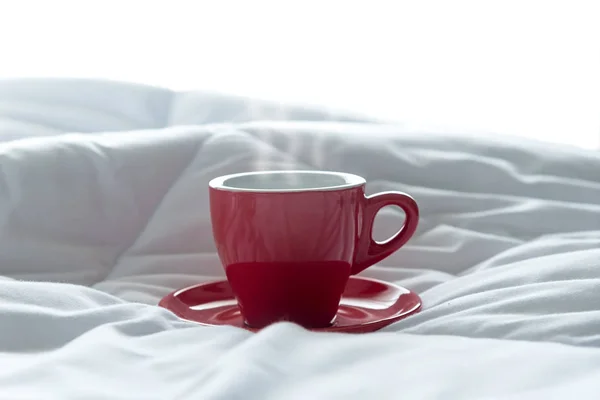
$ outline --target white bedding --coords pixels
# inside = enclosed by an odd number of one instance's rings
[[[371,399],[597,398],[600,382],[600,153],[508,138],[479,137],[362,122],[359,118],[198,93],[173,93],[166,90],[100,81],[38,81],[0,82],[0,224],[0,386],[0,399]],[[369,191],[400,190],[412,193],[421,206],[422,218],[418,233],[405,248],[363,274],[418,290],[425,304],[424,311],[372,335],[315,334],[290,324],[278,324],[255,334],[229,327],[211,328],[184,322],[155,305],[170,290],[223,276],[212,242],[206,185],[213,176],[258,168],[304,168],[348,171],[367,177]],[[402,219],[392,209],[378,218],[376,238],[393,233]]]

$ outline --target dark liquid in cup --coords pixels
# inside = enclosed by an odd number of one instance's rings
[[[341,296],[350,275],[351,264],[341,261],[320,261],[312,262],[242,263],[229,265],[225,268],[227,277],[235,294],[247,324],[253,327],[262,327],[278,321],[289,321],[311,328],[330,326],[337,312]]]

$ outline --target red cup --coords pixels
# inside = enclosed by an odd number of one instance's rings
[[[251,327],[260,328],[278,321],[290,321],[308,328],[326,327],[333,323],[343,291],[350,276],[358,273],[387,257],[406,243],[414,233],[418,223],[419,213],[417,204],[409,195],[398,192],[385,192],[366,197],[365,192],[365,179],[359,176],[345,173],[317,171],[266,171],[228,175],[213,179],[209,184],[211,217],[214,237],[219,256],[246,323]],[[404,225],[397,234],[384,242],[376,242],[372,237],[373,222],[378,210],[389,205],[400,206],[406,215]]]

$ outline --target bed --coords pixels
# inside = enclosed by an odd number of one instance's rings
[[[477,135],[378,122],[343,113],[200,92],[177,93],[164,89],[103,80],[37,80],[0,81],[0,399],[287,399],[386,399],[597,398],[600,384],[600,153],[508,137]],[[419,292],[425,307],[419,313],[372,334],[357,335],[310,332],[287,322],[273,325],[256,334],[230,327],[206,327],[182,320],[156,305],[162,296],[180,287],[223,278],[210,233],[207,182],[215,176],[255,169],[314,169],[346,171],[366,177],[369,191],[400,190],[412,194],[420,205],[422,217],[417,233],[405,247],[362,275],[395,283]],[[392,208],[377,218],[375,236],[382,239],[394,232],[403,217]]]

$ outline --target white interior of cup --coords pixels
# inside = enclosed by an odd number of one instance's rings
[[[329,190],[339,190],[359,186],[365,183],[365,179],[356,175],[344,173],[323,171],[259,171],[229,175],[216,178],[210,181],[209,186],[215,189],[233,191],[270,192],[318,191]]]

